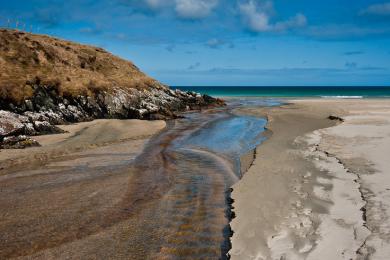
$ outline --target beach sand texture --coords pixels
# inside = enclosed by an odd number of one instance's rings
[[[1,150],[0,155],[0,195],[0,238],[1,242],[0,259],[7,259],[13,257],[33,259],[107,259],[113,256],[129,255],[129,251],[135,252],[142,251],[134,247],[128,246],[128,234],[138,235],[128,231],[143,229],[134,227],[142,225],[140,221],[136,222],[137,216],[126,217],[118,209],[123,208],[121,204],[128,193],[132,193],[132,183],[135,175],[128,166],[142,150],[150,137],[166,127],[165,121],[115,120],[97,120],[90,122],[60,126],[69,133],[36,137],[43,146],[22,150]]]
[[[390,102],[386,100],[294,100],[292,104],[277,108],[247,109],[241,113],[266,115],[270,119],[268,127],[273,134],[267,141],[257,148],[257,158],[242,180],[234,186],[233,197],[236,217],[231,224],[233,230],[231,259],[387,259],[390,254],[390,206],[390,176],[388,172],[390,168],[389,156],[390,152]],[[343,123],[327,120],[328,115],[336,115],[346,119]]]

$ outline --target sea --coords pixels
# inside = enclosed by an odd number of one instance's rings
[[[215,86],[205,86],[201,87],[189,86],[177,86],[173,89],[180,89],[186,91],[192,91],[203,94],[206,94],[217,97],[265,97],[288,98],[294,97],[307,98],[342,98],[351,99],[374,98],[390,98],[390,86],[383,86],[379,87],[375,86],[371,87],[367,86],[350,87],[340,86],[332,86],[328,87],[322,86],[318,86],[312,87],[308,86],[284,87],[286,86],[269,87],[265,86],[259,87],[242,87],[244,86],[237,87],[231,86],[227,87]]]

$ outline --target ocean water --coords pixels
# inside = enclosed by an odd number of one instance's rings
[[[309,97],[332,98],[390,98],[390,86],[386,87],[317,87],[251,87],[219,87],[215,86],[203,87],[182,87],[178,86],[174,89],[180,89],[186,91],[192,91],[219,97],[275,97],[280,98],[287,97],[304,97],[311,98]]]

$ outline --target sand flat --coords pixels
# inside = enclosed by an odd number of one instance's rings
[[[290,105],[279,108],[251,109],[241,112],[267,115],[270,120],[268,128],[274,133],[267,141],[257,148],[257,157],[253,165],[241,181],[234,186],[233,196],[236,217],[231,224],[234,234],[232,238],[233,247],[230,253],[233,259],[386,259],[389,254],[389,193],[390,179],[387,173],[390,168],[388,157],[390,153],[390,100],[316,100],[293,100]],[[343,117],[346,122],[339,124],[326,118],[331,114]]]

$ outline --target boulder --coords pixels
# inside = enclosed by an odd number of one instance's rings
[[[17,135],[23,133],[25,128],[25,123],[28,123],[29,121],[27,117],[13,113],[8,111],[0,110],[0,139],[2,139],[7,136],[13,135]]]
[[[33,123],[26,123],[25,125],[24,134],[31,136],[36,135],[38,134],[34,127]]]
[[[51,134],[60,133],[64,133],[64,131],[56,126],[50,124],[49,122],[45,121],[34,121],[34,129],[36,130],[37,134],[43,135],[44,134]]]
[[[27,147],[40,146],[40,144],[35,140],[31,138],[24,135],[20,135],[18,136],[13,136],[5,137],[1,143],[0,144],[0,149],[22,149]]]

